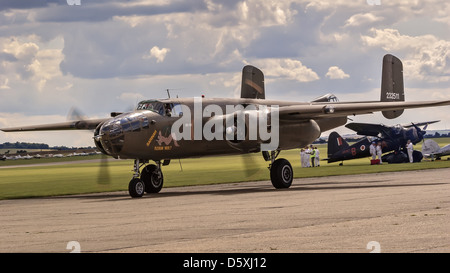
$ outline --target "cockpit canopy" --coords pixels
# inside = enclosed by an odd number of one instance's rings
[[[398,124],[394,126],[393,125],[392,129],[394,133],[398,135],[399,134],[402,132],[403,128],[404,127],[399,124]]]
[[[162,115],[164,113],[163,110],[164,110],[163,103],[159,101],[152,100],[147,100],[145,101],[141,101],[138,105],[136,109],[137,110],[148,110],[153,112],[158,113]]]
[[[177,117],[182,115],[181,105],[178,103],[167,102],[163,102],[156,100],[146,100],[139,102],[139,103],[136,109],[137,110],[148,110],[159,114],[165,116],[173,117]]]
[[[317,98],[312,101],[313,102],[339,102],[338,98],[333,94],[329,93],[329,94],[324,95]]]

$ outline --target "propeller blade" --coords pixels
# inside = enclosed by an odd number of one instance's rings
[[[108,157],[106,155],[102,154],[100,162],[98,174],[97,179],[97,184],[102,185],[109,185],[111,180],[110,178],[111,178],[109,171]]]
[[[66,119],[69,121],[82,121],[87,119],[85,115],[83,115],[81,111],[77,108],[75,107],[71,107],[71,109],[70,109]]]
[[[241,164],[243,167],[245,179],[247,179],[251,177],[257,173],[261,168],[258,163],[258,159],[255,153],[251,153],[247,154],[243,154],[240,156],[241,160]]]
[[[110,183],[111,178],[109,172],[108,156],[104,154],[101,155],[101,156],[99,168],[97,176],[97,184],[102,185],[109,185]],[[71,108],[67,116],[67,120],[70,121],[78,121],[82,122],[88,118],[84,115],[82,113],[79,109],[75,107],[71,107]],[[94,129],[90,131],[94,132]]]
[[[417,126],[412,122],[411,123],[416,130],[417,134],[417,136],[419,139],[419,141],[422,140],[424,135],[425,135],[425,131],[423,131]]]

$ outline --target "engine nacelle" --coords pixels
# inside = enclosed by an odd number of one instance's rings
[[[243,152],[256,152],[260,150],[260,146],[261,140],[259,133],[258,120],[258,111],[254,110],[248,111],[237,111],[227,116],[224,122],[224,138],[229,146],[234,148]]]
[[[291,149],[303,147],[314,142],[321,135],[321,131],[320,127],[316,121],[311,119],[311,120],[299,123],[297,122],[280,122],[279,139],[279,148],[284,149]]]

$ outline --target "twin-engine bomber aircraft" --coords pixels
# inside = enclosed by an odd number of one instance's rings
[[[252,153],[261,151],[265,160],[270,162],[269,166],[271,182],[275,188],[290,188],[293,178],[293,168],[287,159],[277,158],[280,151],[303,147],[317,139],[323,132],[346,124],[348,115],[368,114],[379,111],[387,118],[392,119],[401,115],[404,109],[450,105],[450,100],[405,102],[404,95],[402,62],[397,58],[388,54],[383,59],[381,91],[381,101],[353,102],[338,102],[334,95],[328,94],[309,102],[301,102],[265,100],[264,75],[257,67],[245,66],[242,73],[241,98],[175,98],[141,101],[134,111],[125,113],[111,113],[111,118],[72,121],[63,123],[0,129],[6,132],[83,129],[94,130],[94,143],[103,154],[122,159],[134,159],[134,173],[129,185],[129,194],[133,197],[141,197],[145,193],[158,193],[163,185],[163,174],[160,165],[168,165],[171,159],[205,156]],[[147,164],[152,160],[157,164]]]

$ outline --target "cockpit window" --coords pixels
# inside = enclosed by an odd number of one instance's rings
[[[165,103],[157,101],[143,101],[138,104],[136,110],[148,110],[159,114],[164,116],[173,117],[178,117],[182,116],[182,109],[181,104],[177,103]]]
[[[179,117],[183,115],[181,104],[178,103],[174,103],[172,107],[172,117]]]
[[[162,115],[164,114],[164,108],[163,103],[162,103],[158,101],[142,101],[144,102],[140,102],[137,107],[136,110],[148,110],[159,114]]]
[[[339,102],[338,98],[333,94],[327,94],[322,96],[321,96],[313,100],[312,102]]]
[[[402,130],[402,126],[399,124],[398,124],[394,126],[393,129],[393,130],[395,134],[400,134]]]
[[[328,101],[331,102],[339,102],[338,98],[334,95],[331,95],[328,97]]]

